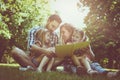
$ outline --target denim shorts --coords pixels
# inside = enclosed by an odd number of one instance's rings
[[[103,68],[102,68],[100,64],[96,62],[92,62],[94,63],[90,64],[91,68],[94,70],[98,71],[99,73],[103,73],[107,71]]]

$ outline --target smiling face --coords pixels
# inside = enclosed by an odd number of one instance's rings
[[[46,31],[44,35],[44,43],[50,43],[51,35],[49,31]]]
[[[62,27],[60,32],[61,34],[61,36],[64,42],[66,43],[70,38],[71,34],[66,28]]]
[[[55,20],[51,20],[53,21],[48,21],[47,25],[46,25],[48,30],[51,32],[54,32],[58,27],[60,23]]]
[[[65,24],[61,25],[60,29],[60,33],[63,43],[68,44],[66,43],[71,43],[71,40],[73,32],[75,28],[73,27],[74,26],[68,23],[63,23]]]
[[[49,17],[47,21],[46,28],[49,30],[47,31],[53,32],[57,29],[62,21],[59,15],[55,14],[54,14],[50,16]]]
[[[76,30],[74,30],[72,37],[72,42],[80,42],[82,40],[83,36],[82,32],[81,34],[80,31]]]

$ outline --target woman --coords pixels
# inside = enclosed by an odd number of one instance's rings
[[[64,45],[65,44],[71,44],[79,42],[82,42],[87,40],[87,37],[83,31],[76,29],[71,25],[67,23],[66,23],[62,25],[61,24],[60,31],[60,35],[62,39]],[[83,66],[80,64],[82,63],[83,64],[87,70],[88,75],[89,74],[93,74],[98,72],[96,71],[91,69],[90,65],[87,59],[92,58],[94,58],[94,55],[91,49],[90,45],[86,48],[84,48],[85,50],[77,50],[77,54],[76,52],[72,54],[74,55],[72,56],[71,57],[71,58],[76,66],[79,68]],[[89,58],[87,57],[90,56]],[[80,52],[82,51],[82,53]],[[91,54],[88,54],[89,53]],[[81,63],[80,62],[81,60]]]

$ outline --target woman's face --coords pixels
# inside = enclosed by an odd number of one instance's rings
[[[64,27],[63,26],[60,30],[60,33],[62,38],[64,42],[66,42],[70,39],[71,35],[71,33]]]

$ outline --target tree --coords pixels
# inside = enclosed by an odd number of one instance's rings
[[[27,45],[27,39],[26,41],[28,31],[30,28],[36,25],[44,25],[47,18],[50,14],[48,2],[44,0],[0,0],[0,44],[1,42],[2,46],[0,46],[0,54],[2,57],[2,55],[6,49],[10,49],[12,46],[16,46],[21,48],[25,50]],[[1,60],[1,57],[0,58]]]
[[[113,63],[113,60],[115,60],[117,55],[120,55],[120,53],[117,51],[120,47],[120,25],[119,27],[120,23],[120,13],[119,15],[120,7],[119,9],[120,1],[118,0],[80,0],[80,2],[81,2],[86,6],[90,7],[90,11],[88,15],[85,19],[85,22],[87,26],[86,31],[86,32],[90,39],[92,43],[92,45],[94,49],[94,51],[96,55],[96,59],[98,59],[98,61],[99,61],[104,58],[107,57],[109,60],[109,64],[114,64]],[[111,65],[109,65],[110,68]]]

